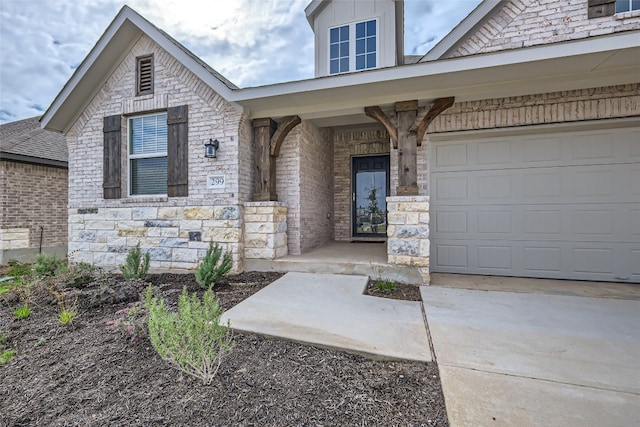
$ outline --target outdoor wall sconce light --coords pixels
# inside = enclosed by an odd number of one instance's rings
[[[208,158],[217,158],[216,153],[219,148],[219,142],[217,139],[211,140],[213,139],[209,139],[209,141],[204,144],[205,148],[205,157]]]

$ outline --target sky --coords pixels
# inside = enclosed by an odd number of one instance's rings
[[[0,124],[43,114],[124,4],[128,5],[154,24],[168,33],[228,79],[241,88],[312,78],[314,73],[313,58],[313,33],[306,19],[304,10],[311,0],[128,0],[0,0]],[[405,55],[424,54],[478,5],[481,0],[405,0]]]

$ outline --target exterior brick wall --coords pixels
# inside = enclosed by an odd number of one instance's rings
[[[3,237],[12,236],[8,231],[14,229],[24,229],[20,244],[21,248],[38,248],[40,243],[40,227],[43,226],[43,239],[42,244],[44,248],[66,245],[67,241],[67,204],[68,186],[67,169],[31,164],[8,161],[0,161],[0,199],[1,203],[0,230],[7,231]],[[27,230],[28,239],[24,239],[24,230]],[[17,243],[13,242],[14,250]]]
[[[287,206],[287,233],[289,254],[297,255],[319,246],[331,240],[333,236],[333,221],[325,216],[329,213],[333,214],[333,189],[331,133],[330,129],[318,129],[310,121],[303,121],[287,135],[283,143],[277,161],[276,189],[278,200]]]
[[[301,229],[300,244],[302,253],[325,244],[333,239],[333,212],[334,208],[333,187],[333,145],[331,141],[331,129],[318,129],[310,121],[303,121],[298,127],[298,135],[301,140],[300,161],[300,182],[301,200],[300,223]]]
[[[151,254],[151,268],[194,268],[202,257],[210,241],[220,242],[225,249],[233,253],[235,270],[242,270],[241,256],[243,249],[242,204],[253,194],[251,137],[246,115],[227,102],[149,38],[144,35],[130,50],[74,124],[68,135],[70,177],[69,188],[69,251],[73,260],[89,262],[108,267],[117,266],[124,261],[127,251],[138,243]],[[128,117],[185,104],[189,106],[188,126],[189,176],[188,197],[128,197],[127,161]],[[102,179],[103,151],[103,117],[122,113],[122,199],[103,199]],[[135,57],[150,54],[154,55],[154,94],[135,97]],[[211,138],[219,139],[221,145],[216,159],[205,158],[203,144]],[[211,174],[224,175],[226,183],[223,189],[208,189],[205,178]]]
[[[278,197],[278,201],[287,207],[287,238],[288,254],[297,255],[301,254],[300,235],[300,200],[301,196],[300,191],[300,149],[301,140],[297,137],[298,125],[287,136],[282,144],[279,155],[276,160],[276,192]]]
[[[240,189],[238,173],[240,162],[246,160],[247,155],[240,153],[240,145],[248,146],[249,135],[239,132],[240,124],[246,122],[246,117],[201,81],[174,58],[144,35],[132,48],[76,122],[67,136],[69,148],[70,194],[70,208],[97,206],[104,207],[117,207],[124,203],[179,206],[211,204],[238,204],[240,195]],[[122,199],[104,200],[102,187],[103,117],[115,114],[131,115],[142,114],[184,104],[189,104],[188,130],[189,134],[189,196],[174,198],[127,198],[127,121],[123,117],[122,142]],[[154,53],[155,93],[150,95],[135,97],[135,57]],[[217,160],[204,158],[203,144],[211,138],[217,138],[220,142]],[[206,189],[206,175],[215,174],[225,174],[226,185],[224,189]],[[243,195],[249,194],[250,186],[248,179],[243,185]]]
[[[640,29],[640,13],[636,12],[619,14],[611,16],[588,19],[588,2],[584,0],[514,0],[509,2],[490,19],[473,35],[448,56],[454,57],[526,47],[579,39],[607,34]]]
[[[334,165],[334,206],[335,240],[350,240],[352,236],[352,157],[370,155],[389,154],[390,143],[388,133],[381,127],[367,127],[367,128],[335,130],[333,135]]]

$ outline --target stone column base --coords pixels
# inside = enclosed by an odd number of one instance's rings
[[[287,246],[287,208],[283,203],[274,201],[264,201],[262,202],[246,202],[244,213],[244,255],[246,259],[267,259],[272,260],[287,255],[288,251]]]
[[[388,221],[387,235],[388,239],[387,245],[388,263],[392,264],[409,266],[418,268],[423,278],[424,284],[428,284],[430,280],[429,271],[429,253],[430,249],[429,230],[429,196],[391,196],[387,197]]]

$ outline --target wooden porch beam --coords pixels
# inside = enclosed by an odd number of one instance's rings
[[[418,101],[404,101],[395,104],[398,142],[398,186],[396,190],[396,195],[418,195],[417,172],[417,155],[416,128],[415,124],[418,110]]]
[[[256,145],[255,156],[255,188],[254,201],[273,201],[277,200],[275,184],[275,158],[270,155],[270,145],[271,139],[277,128],[277,123],[270,118],[253,119],[252,124],[254,135],[254,144]]]
[[[270,152],[271,156],[275,157],[279,157],[280,148],[284,140],[290,131],[296,126],[301,123],[300,117],[296,115],[292,116],[288,116],[278,125],[277,129],[271,138],[270,147]]]
[[[429,110],[418,124],[417,129],[417,145],[421,146],[424,136],[429,126],[434,119],[444,111],[453,105],[455,101],[455,97],[448,97],[446,98],[439,98],[434,101]]]
[[[377,121],[384,126],[388,133],[394,148],[397,149],[398,147],[398,139],[397,128],[390,119],[379,106],[370,106],[364,108],[365,115],[372,118]]]

